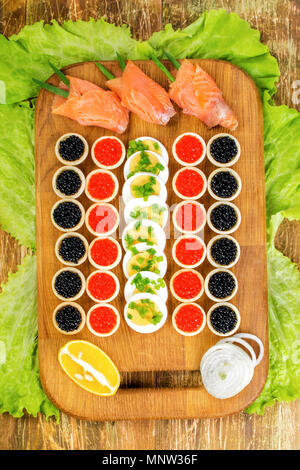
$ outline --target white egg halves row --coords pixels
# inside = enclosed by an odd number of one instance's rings
[[[124,293],[126,301],[124,312],[125,319],[130,328],[139,333],[153,333],[163,326],[167,318],[167,310],[166,303],[168,296],[168,291],[163,278],[167,269],[167,261],[164,251],[166,243],[166,236],[164,230],[168,218],[167,195],[166,183],[169,177],[168,164],[168,154],[164,146],[157,140],[151,137],[141,137],[129,142],[128,159],[124,167],[125,182],[122,193],[125,205],[124,216],[126,225],[122,234],[122,243],[125,250],[125,255],[123,259],[123,270],[127,280]]]

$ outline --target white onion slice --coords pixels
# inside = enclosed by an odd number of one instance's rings
[[[260,363],[264,355],[264,347],[262,341],[256,336],[252,334],[246,333],[239,333],[234,336],[236,337],[249,339],[254,341],[258,344],[260,349],[259,354],[256,360],[256,366]]]
[[[253,377],[255,367],[261,361],[264,351],[263,345],[260,339],[253,335],[245,333],[241,333],[234,336],[222,339],[214,346],[209,349],[203,356],[200,364],[200,368],[203,384],[207,391],[213,396],[219,399],[226,399],[234,396],[241,392],[251,381]],[[260,351],[257,358],[254,350],[243,338],[254,340],[260,345]],[[237,343],[243,346],[247,349],[251,356],[244,350],[240,346],[232,343]]]
[[[253,366],[254,368],[256,364],[256,355],[254,350],[251,345],[250,345],[244,340],[240,338],[234,336],[232,337],[225,338],[219,341],[223,343],[229,342],[227,343],[238,343],[245,347],[249,352],[252,358]]]

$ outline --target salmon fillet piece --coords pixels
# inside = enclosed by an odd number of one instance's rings
[[[194,64],[188,60],[184,60],[176,74],[176,80],[171,85],[169,93],[170,98],[182,108],[184,113],[195,116],[205,123],[209,128],[219,125],[234,131],[238,127],[238,122],[233,112],[223,98],[222,93],[211,76],[206,73],[200,66]]]
[[[129,121],[129,113],[127,108],[122,105],[120,100],[116,93],[104,90],[91,82],[73,77],[67,76],[70,82],[69,95],[67,99],[60,96],[56,95],[53,102],[52,112],[72,119],[84,126],[96,126],[105,128],[113,131],[117,133],[123,133],[127,128]],[[68,89],[62,82],[59,88]]]
[[[106,82],[107,87],[119,96],[123,105],[131,111],[138,115],[142,120],[152,123],[166,125],[169,121],[176,113],[166,90],[150,78],[137,66],[132,61],[128,61],[121,77],[110,80]]]

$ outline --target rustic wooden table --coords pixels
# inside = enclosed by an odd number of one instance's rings
[[[287,404],[278,404],[267,410],[263,416],[250,416],[243,413],[225,418],[205,420],[127,421],[98,423],[81,421],[63,414],[59,425],[53,419],[48,422],[41,415],[37,419],[27,416],[19,419],[15,419],[6,414],[0,416],[0,449],[191,449],[300,449],[300,400]],[[19,31],[26,24],[31,24],[42,19],[48,22],[55,17],[58,21],[106,17],[110,21],[118,24],[127,23],[132,29],[134,37],[145,40],[154,32],[159,30],[170,22],[175,28],[187,26],[205,10],[215,8],[225,8],[229,11],[234,11],[262,33],[262,41],[268,45],[273,55],[277,57],[281,71],[281,76],[276,97],[276,103],[295,107],[292,101],[292,83],[300,77],[299,49],[300,27],[300,2],[287,0],[243,0],[239,1],[229,0],[88,0],[0,0],[0,32],[8,36]],[[15,271],[26,251],[25,247],[19,247],[16,241],[4,232],[0,230],[0,281],[6,281],[8,272]],[[276,247],[300,266],[300,223],[284,221],[281,225],[276,236]]]

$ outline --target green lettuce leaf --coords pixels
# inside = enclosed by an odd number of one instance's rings
[[[263,98],[264,126],[265,171],[266,173],[266,194],[267,224],[269,224],[271,216],[282,211],[289,209],[289,218],[299,218],[297,215],[300,204],[300,115],[298,111],[284,106],[274,106],[271,101],[266,91]]]
[[[0,105],[0,159],[1,163],[0,168],[0,220],[1,228],[9,233],[13,236],[22,244],[33,249],[35,248],[35,191],[34,158],[34,110],[27,101],[26,103],[11,105]]]
[[[110,60],[115,60],[117,51],[125,58],[147,58],[148,45],[140,43],[132,39],[129,27],[124,25],[118,26],[108,23],[101,19],[97,21],[91,19],[87,22],[79,20],[75,22],[69,21],[60,26],[54,19],[50,25],[41,21],[30,26],[26,26],[16,35],[11,36],[8,41],[4,36],[0,36],[0,98],[0,103],[15,103],[36,96],[40,88],[32,81],[33,77],[42,81],[46,80],[54,73],[49,64],[49,59],[59,68],[81,61]]]
[[[291,219],[300,219],[300,115],[295,109],[291,109],[286,106],[274,106],[270,99],[269,95],[266,91],[263,98],[264,122],[264,136],[266,184],[267,230],[268,242],[267,246],[269,325],[269,345],[270,351],[269,372],[266,384],[258,399],[245,411],[262,414],[266,406],[272,406],[275,401],[289,401],[300,397],[300,277],[298,267],[275,248],[274,241],[277,229],[284,217]]]
[[[247,72],[255,82],[261,93],[267,89],[272,96],[276,91],[275,83],[280,75],[278,64],[275,58],[271,56],[268,47],[260,42],[260,34],[257,30],[251,29],[249,23],[241,19],[237,14],[233,13],[228,14],[225,10],[219,9],[203,13],[199,19],[183,30],[174,31],[170,24],[166,26],[165,30],[153,34],[149,41],[152,47],[160,52],[160,57],[164,48],[178,58],[210,58],[228,60],[241,68]]]
[[[41,410],[47,417],[54,416],[59,417],[58,411],[46,396],[40,384],[38,368],[37,349],[37,323],[36,288],[36,261],[35,256],[27,256],[15,274],[10,274],[7,284],[3,286],[3,291],[0,296],[0,413],[8,412],[15,417],[23,416],[24,410],[36,417]]]
[[[266,406],[272,406],[276,400],[288,402],[300,397],[300,291],[300,278],[297,266],[275,248],[274,239],[277,229],[285,214],[279,214],[272,216],[270,227],[270,235],[271,241],[268,247],[268,292],[269,314],[269,371],[266,384],[261,394],[256,400],[246,411],[250,413],[262,414]]]

